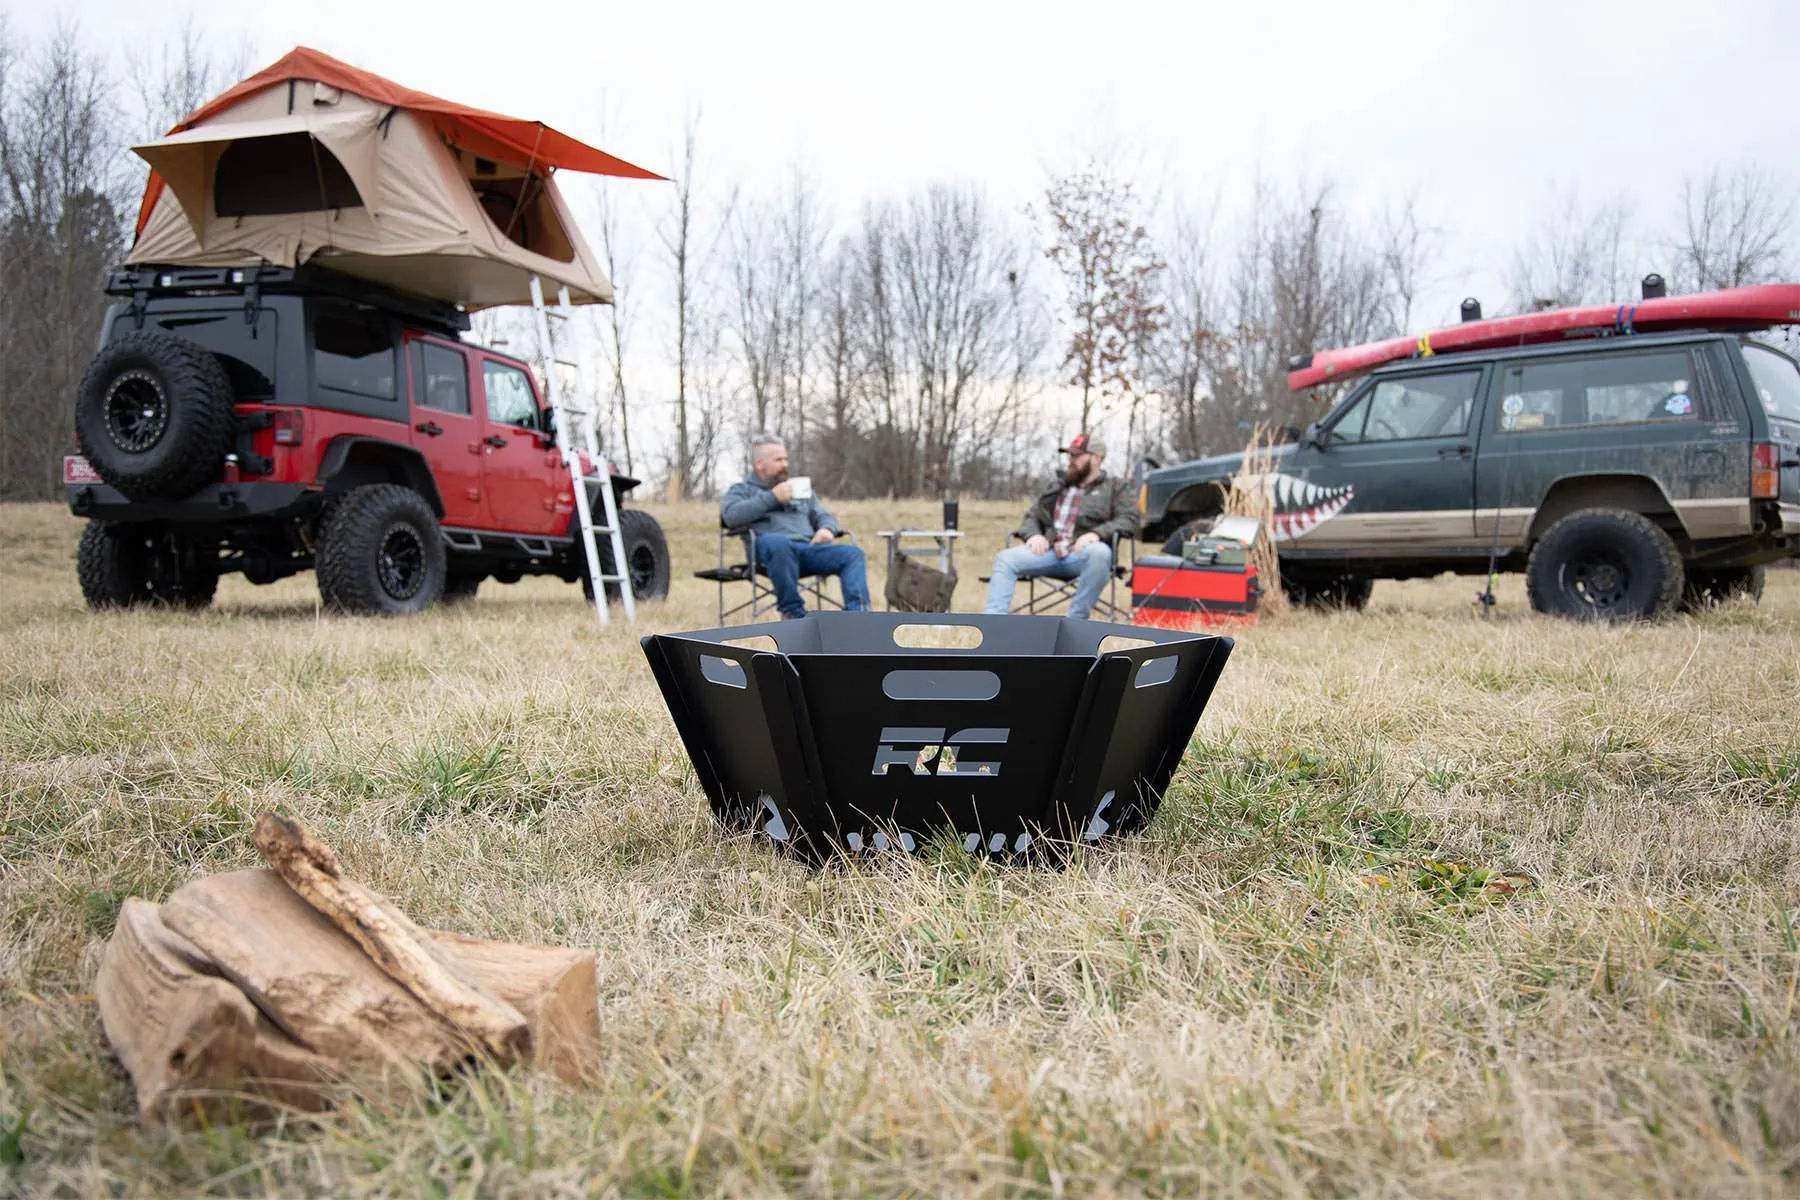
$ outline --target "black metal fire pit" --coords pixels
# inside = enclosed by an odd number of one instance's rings
[[[948,830],[970,851],[1009,857],[1033,852],[1053,854],[1139,828],[1153,815],[1234,645],[1229,637],[1060,618],[963,614],[820,613],[800,620],[644,637],[641,642],[716,816],[730,829],[755,829],[794,853],[816,860],[838,852],[916,848]],[[918,642],[949,641],[956,626],[976,630],[980,644],[968,649]],[[1102,653],[1102,643],[1114,636],[1138,644]],[[773,650],[731,643],[772,638]]]

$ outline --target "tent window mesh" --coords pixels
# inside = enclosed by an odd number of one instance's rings
[[[215,175],[214,200],[216,213],[222,217],[276,215],[361,207],[364,203],[346,170],[330,150],[307,133],[292,133],[234,141],[220,155]]]

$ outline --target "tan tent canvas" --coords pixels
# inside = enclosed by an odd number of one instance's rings
[[[641,178],[660,178],[539,124],[460,106],[400,87],[303,48],[209,104],[165,138],[133,148],[154,168],[128,263],[181,265],[316,264],[428,298],[475,308],[529,302],[529,278],[540,275],[550,291],[565,285],[576,302],[608,302],[613,293],[577,228],[554,178],[557,166]]]

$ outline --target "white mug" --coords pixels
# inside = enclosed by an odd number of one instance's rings
[[[810,477],[804,476],[796,476],[789,479],[792,500],[804,500],[812,497],[812,485]]]

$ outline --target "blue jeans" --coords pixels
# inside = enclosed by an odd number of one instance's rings
[[[1070,617],[1084,619],[1088,617],[1111,573],[1113,562],[1112,548],[1103,540],[1060,559],[1051,551],[1037,555],[1022,545],[1001,551],[994,560],[989,589],[984,611],[989,614],[1004,614],[1010,611],[1017,580],[1036,576],[1048,576],[1061,579],[1080,579],[1068,611]]]
[[[768,535],[755,538],[756,557],[759,565],[765,567],[782,617],[790,619],[804,618],[806,612],[798,582],[802,575],[838,575],[845,608],[849,611],[867,611],[870,602],[863,551],[856,545],[838,542],[815,544],[778,535]]]

